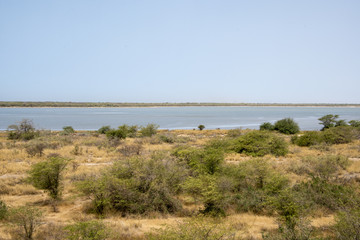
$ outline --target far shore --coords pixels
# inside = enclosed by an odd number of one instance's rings
[[[360,104],[350,104],[318,103],[123,103],[101,102],[10,102],[0,101],[0,108],[144,108],[173,107],[360,107]]]

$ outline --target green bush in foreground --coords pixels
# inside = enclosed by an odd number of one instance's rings
[[[337,214],[336,219],[335,229],[336,231],[336,239],[341,240],[356,239],[360,239],[360,209],[352,209],[345,211],[341,211]]]
[[[106,240],[109,235],[109,231],[106,227],[105,224],[100,221],[92,220],[94,221],[79,222],[65,227],[66,235],[68,240]]]
[[[59,199],[61,195],[62,174],[68,162],[68,159],[57,156],[52,156],[45,161],[34,164],[29,172],[29,176],[28,181],[36,188],[44,190],[48,192],[50,197],[55,201]],[[57,206],[53,205],[55,212]]]
[[[176,226],[165,226],[165,228],[158,230],[157,233],[151,233],[147,235],[147,239],[152,240],[228,240],[235,239],[235,231],[221,223],[221,219],[207,218],[201,217],[197,217],[183,222],[179,222]]]
[[[26,206],[20,206],[22,207],[18,207],[10,209],[8,218],[9,222],[15,226],[11,231],[11,235],[13,236],[13,239],[19,239],[32,240],[33,238],[34,233],[40,225],[42,220],[42,212],[37,208],[30,207]]]
[[[252,131],[234,140],[233,145],[233,150],[239,153],[244,153],[251,156],[258,157],[263,156],[267,154],[271,154],[277,156],[285,156],[288,152],[288,146],[284,139],[270,132],[262,131]]]

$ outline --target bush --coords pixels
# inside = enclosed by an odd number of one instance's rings
[[[325,130],[324,131],[322,135],[323,141],[328,144],[339,144],[350,143],[355,137],[355,130],[353,127],[349,126],[338,126],[340,127],[335,127],[329,128]]]
[[[173,161],[165,159],[165,156],[154,156],[150,159],[131,158],[125,161],[117,161],[109,171],[98,178],[91,178],[80,183],[79,187],[81,191],[93,199],[93,208],[97,214],[104,214],[107,208],[124,214],[145,214],[151,212],[163,212],[161,213],[175,212],[181,209],[181,204],[174,196],[180,187],[180,184],[186,176],[186,170],[180,165]]]
[[[308,131],[310,132],[305,132],[303,135],[299,136],[293,136],[291,140],[293,144],[295,144],[299,146],[311,146],[319,144],[322,142],[322,135],[320,132],[314,131]]]
[[[34,233],[40,225],[42,220],[42,213],[39,209],[31,207],[25,206],[23,206],[19,207],[10,209],[9,216],[9,222],[17,227],[13,228],[11,234],[13,235],[14,239],[22,239],[31,240],[33,239],[33,235]]]
[[[64,126],[63,129],[64,130],[60,133],[63,135],[69,135],[75,133],[75,131],[72,126]]]
[[[98,128],[98,133],[103,134],[105,134],[112,129],[111,128],[110,126],[102,126],[99,130]]]
[[[293,119],[289,118],[285,118],[285,119],[280,120],[275,123],[274,126],[274,130],[276,130],[280,132],[280,133],[289,134],[294,134],[299,132],[300,130],[299,126],[298,125]]]
[[[255,158],[239,164],[239,166],[232,168],[232,172],[226,174],[231,175],[234,182],[234,189],[232,190],[235,194],[234,199],[238,211],[242,212],[251,211],[255,213],[264,213],[268,208],[266,200],[270,197],[275,196],[289,185],[289,180],[284,176],[274,171],[274,170],[266,160],[259,158]]]
[[[176,226],[169,225],[164,228],[159,230],[155,233],[151,233],[147,235],[147,239],[152,240],[226,240],[235,239],[235,232],[231,227],[227,227],[223,224],[219,220],[211,218],[198,217],[196,218],[192,218],[183,222],[179,222]]]
[[[360,209],[350,209],[346,211],[340,211],[336,216],[336,222],[335,226],[336,234],[336,239],[341,240],[356,239],[360,239]]]
[[[216,176],[207,174],[203,174],[196,177],[190,177],[184,182],[183,187],[185,191],[189,194],[193,196],[196,202],[199,200],[204,206],[200,212],[206,215],[215,216],[225,216],[225,212],[226,202],[225,192],[220,186],[220,179]]]
[[[65,227],[66,235],[68,240],[106,240],[109,235],[109,231],[106,227],[104,223],[97,221],[94,220],[92,221],[79,222]]]
[[[198,128],[200,131],[204,129],[205,127],[205,125],[202,125],[202,124],[198,126]]]
[[[260,125],[260,130],[267,130],[271,131],[274,130],[274,125],[269,122],[266,122]]]
[[[39,133],[35,131],[35,129],[31,120],[25,119],[21,121],[19,125],[10,125],[8,128],[8,139],[13,140],[17,140],[19,139],[27,141],[33,139],[39,135]]]
[[[106,131],[106,136],[110,139],[124,139],[127,137],[136,137],[138,127],[136,125],[130,126],[125,124],[120,126],[119,125],[118,129],[110,129]]]
[[[48,160],[32,165],[30,172],[29,170],[29,174],[28,181],[35,187],[47,191],[53,200],[57,200],[61,197],[61,192],[62,174],[68,162],[68,159],[63,158],[59,156],[55,155],[56,156],[51,156]],[[56,211],[55,204],[54,206],[53,206]]]
[[[29,144],[25,147],[26,151],[27,152],[29,156],[33,157],[37,155],[40,157],[43,155],[43,152],[46,147],[46,145],[44,143],[40,142],[34,142]]]
[[[355,127],[360,127],[360,121],[358,120],[352,120],[350,121],[349,122],[350,126]]]
[[[141,136],[146,137],[150,137],[156,134],[157,132],[158,127],[159,129],[159,125],[153,124],[148,124],[147,126],[143,127],[142,126],[140,130]]]
[[[257,157],[258,156],[263,156],[267,154],[272,154],[276,156],[285,156],[288,152],[288,146],[284,139],[281,138],[270,132],[262,131],[252,131],[234,140],[232,149],[239,153],[244,153],[248,155]]]
[[[240,136],[242,135],[242,131],[241,128],[236,128],[238,129],[232,129],[228,130],[227,136],[231,138],[235,138]]]

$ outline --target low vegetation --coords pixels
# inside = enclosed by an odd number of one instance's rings
[[[0,132],[0,238],[5,240],[16,239],[46,239],[50,240],[71,239],[239,239],[359,239],[360,174],[360,131],[356,121],[342,122],[331,116],[319,119],[322,125],[330,118],[330,125],[321,131],[310,131],[300,132],[295,122],[288,118],[274,124],[264,123],[260,130],[243,130],[239,129],[225,130],[158,130],[158,125],[136,126],[122,125],[115,129],[105,125],[97,131],[70,131],[69,125],[61,131],[37,131],[30,120],[26,120],[5,132]],[[24,137],[33,132],[32,138]]]

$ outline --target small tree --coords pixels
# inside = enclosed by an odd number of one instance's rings
[[[10,210],[9,217],[9,222],[18,227],[13,229],[12,228],[12,233],[16,239],[32,240],[34,232],[35,232],[41,223],[42,212],[39,209],[31,207],[26,206],[22,206],[20,207],[14,208]]]
[[[276,130],[280,132],[280,133],[289,134],[294,134],[299,132],[300,130],[299,126],[298,125],[293,119],[289,118],[285,118],[285,119],[280,120],[276,122],[274,126],[274,130]]]
[[[8,126],[8,139],[15,140],[19,139],[26,140],[30,140],[34,138],[37,134],[35,131],[35,129],[31,120],[27,119],[23,119],[18,126],[16,124]]]
[[[330,114],[326,115],[318,119],[320,122],[319,124],[323,125],[323,128],[320,130],[322,131],[328,128],[334,127],[337,121],[336,119],[340,116],[339,115],[335,115]]]
[[[198,128],[200,131],[204,129],[205,127],[205,126],[201,124],[201,125],[198,126]]]
[[[61,188],[62,174],[68,162],[68,159],[63,158],[59,156],[52,156],[47,160],[33,165],[29,173],[30,175],[28,181],[36,188],[44,190],[48,192],[50,197],[54,200],[54,203],[60,198],[61,194]],[[54,211],[56,211],[56,204],[54,204]]]
[[[352,120],[350,121],[349,122],[350,126],[355,127],[360,127],[360,121],[358,120]]]

